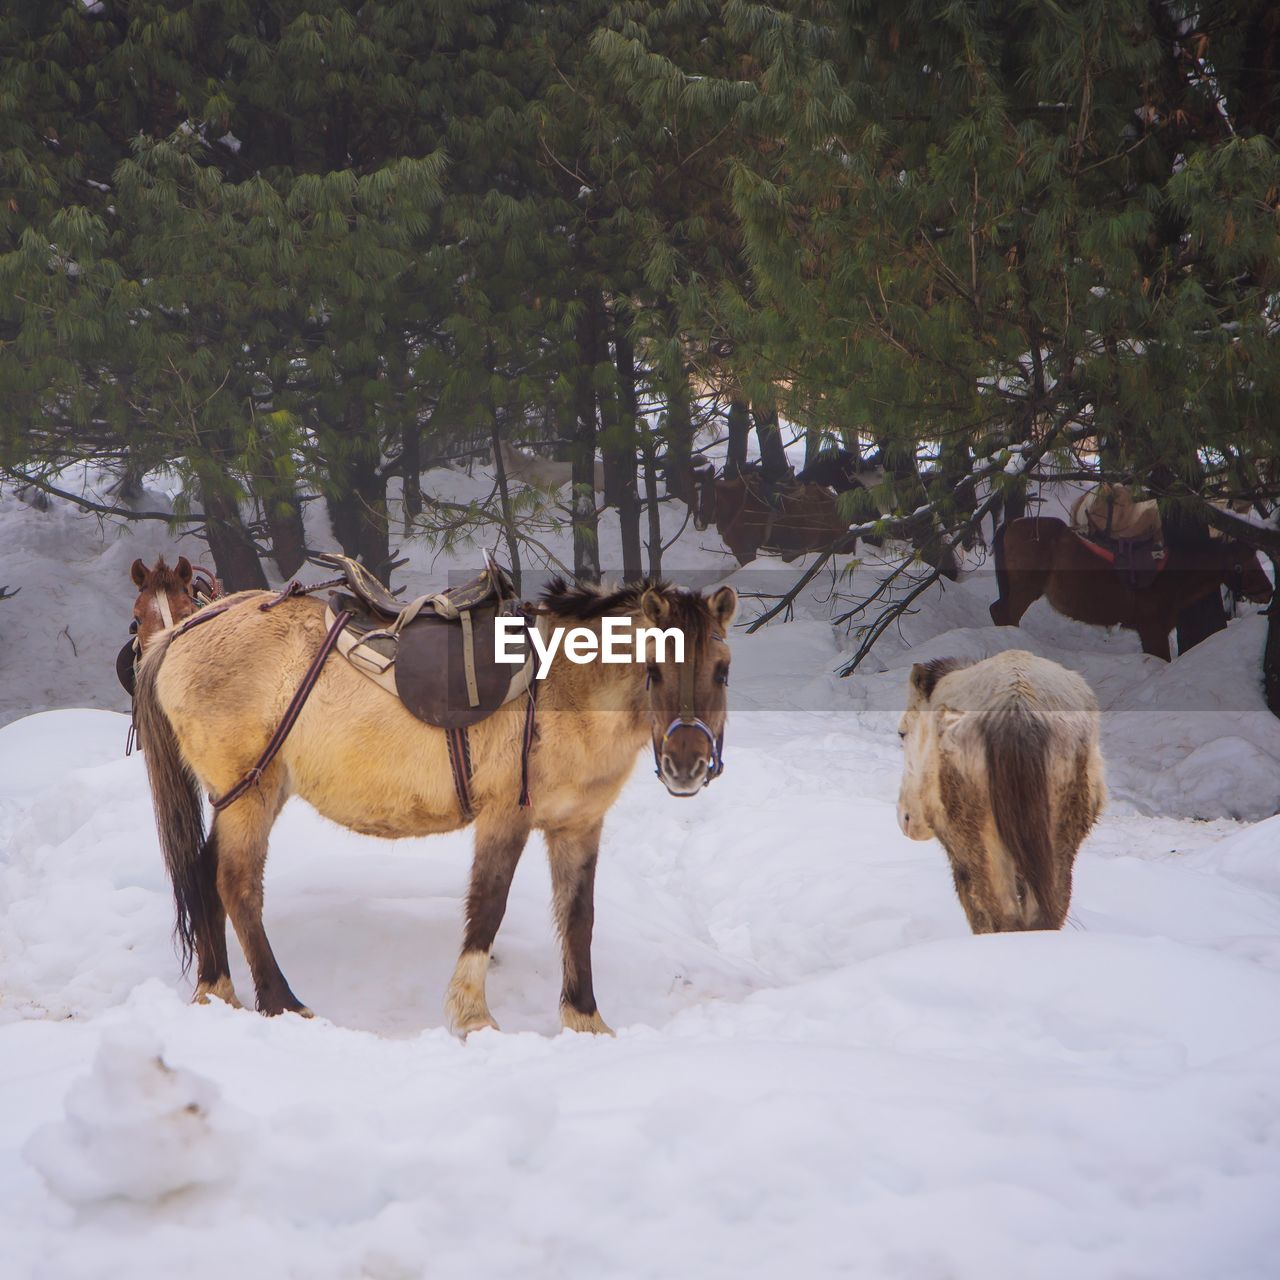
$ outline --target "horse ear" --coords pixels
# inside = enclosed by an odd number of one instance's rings
[[[709,598],[708,605],[712,616],[722,631],[727,631],[736,614],[738,606],[738,596],[736,590],[730,586],[722,586]]]
[[[181,582],[185,585],[189,584],[193,575],[192,565],[186,557],[182,555],[179,559],[175,567],[176,571]]]
[[[645,618],[654,623],[660,625],[670,617],[671,607],[669,601],[657,590],[650,588],[643,593],[640,602],[640,611]]]
[[[131,567],[131,578],[135,585],[140,589],[144,587],[147,580],[148,572],[147,568],[142,559],[138,558],[133,563]]]
[[[926,663],[917,663],[912,665],[909,681],[911,688],[917,690],[926,701],[930,698],[939,681],[945,676],[965,664],[954,658],[939,658]]]

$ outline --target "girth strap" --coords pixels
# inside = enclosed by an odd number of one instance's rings
[[[474,806],[471,789],[473,775],[468,728],[444,729],[452,776],[461,814],[464,820],[470,822],[474,817]],[[535,680],[528,691],[521,742],[521,783],[518,802],[521,808],[531,808],[529,770],[529,759],[536,733],[536,694],[537,684]]]
[[[259,759],[250,771],[221,798],[211,800],[212,808],[218,812],[234,802],[259,781],[262,774],[278,754],[319,677],[326,659],[335,646],[339,635],[354,615],[349,611],[339,613],[326,635],[321,647],[308,668],[284,715]]]
[[[452,775],[462,817],[468,823],[474,816],[471,791],[472,770],[468,730],[464,727],[445,730]]]

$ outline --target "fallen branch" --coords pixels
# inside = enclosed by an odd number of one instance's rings
[[[83,510],[135,520],[162,520],[169,523],[196,524],[205,524],[205,516],[201,513],[194,513],[187,516],[180,516],[173,512],[136,511],[130,508],[99,503],[80,495],[64,490],[45,481],[17,470],[9,469],[6,473],[21,484],[25,484],[52,495],[74,503]]]

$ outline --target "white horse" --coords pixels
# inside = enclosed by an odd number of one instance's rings
[[[1074,858],[1106,800],[1097,703],[1087,683],[1075,673],[1026,651],[1012,650],[973,664],[945,658],[911,668],[908,705],[898,730],[906,752],[897,816],[903,833],[916,840],[938,837],[950,858],[957,892],[974,933],[1062,927],[1070,904]]]

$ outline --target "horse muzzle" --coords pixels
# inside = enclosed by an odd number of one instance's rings
[[[717,735],[700,719],[687,720],[678,718],[671,722],[660,741],[654,744],[655,772],[671,795],[686,798],[696,795],[723,772],[724,766],[722,746],[723,735]]]

